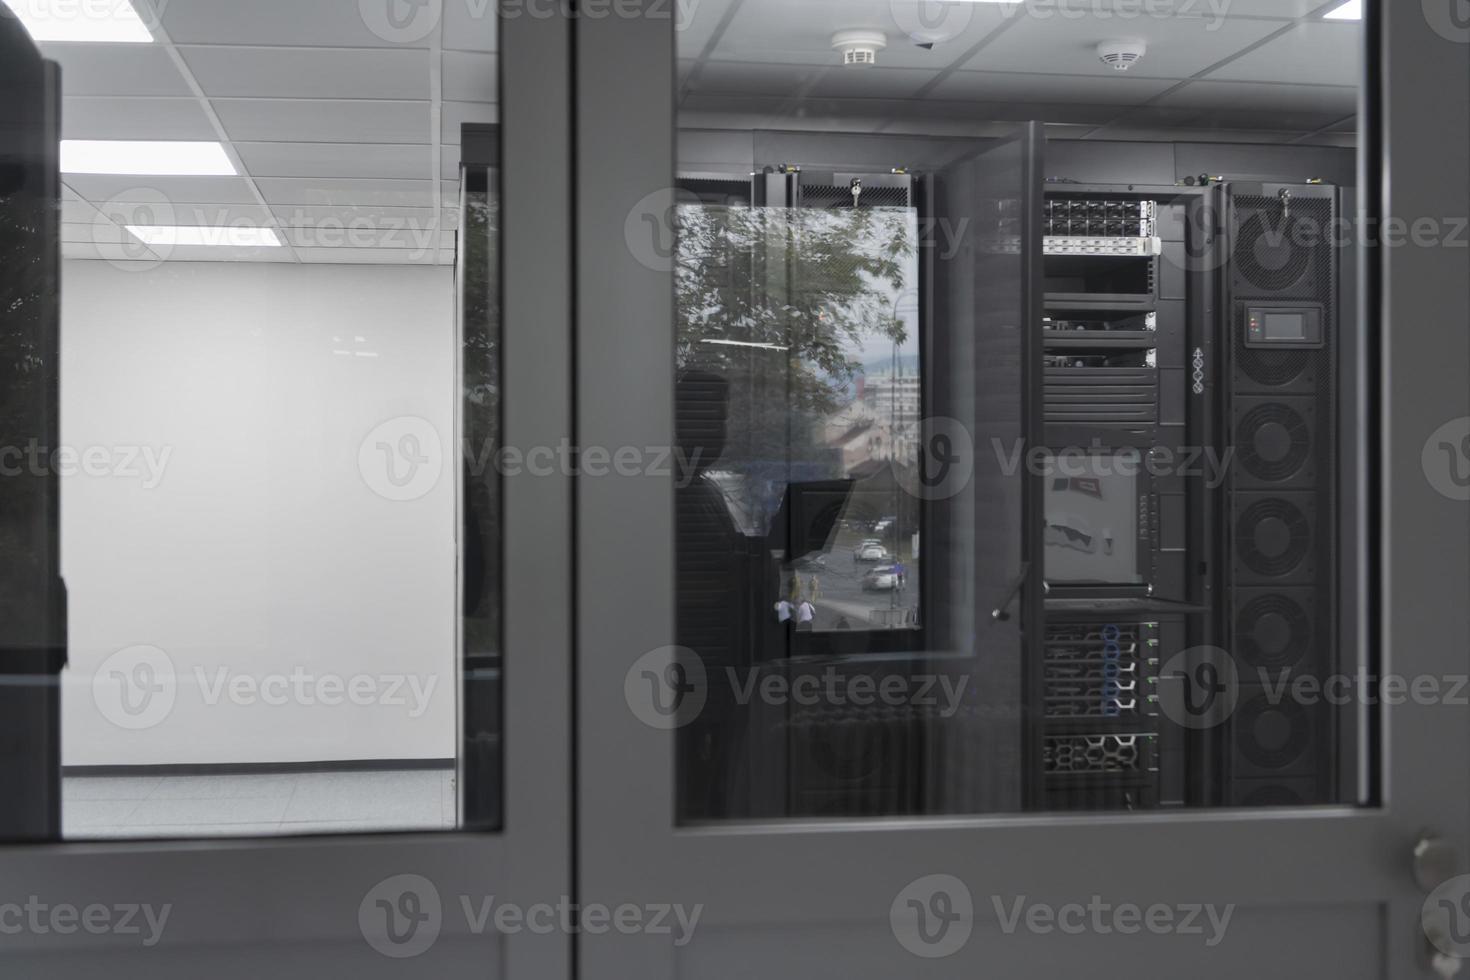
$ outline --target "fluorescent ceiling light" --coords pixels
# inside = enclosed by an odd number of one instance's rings
[[[148,43],[155,40],[129,0],[2,0],[22,23],[35,41]]]
[[[63,172],[76,174],[151,175],[160,176],[234,176],[238,173],[219,142],[179,141],[63,140],[61,146],[61,168]]]
[[[127,225],[127,230],[138,239],[148,245],[167,246],[281,247],[282,243],[275,230],[269,227],[162,226]]]
[[[1323,15],[1324,19],[1347,20],[1362,20],[1362,0],[1348,0]]]
[[[777,351],[787,351],[790,347],[766,343],[736,341],[734,340],[706,339],[701,342],[709,344]]]

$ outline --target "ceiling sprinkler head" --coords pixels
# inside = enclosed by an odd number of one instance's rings
[[[1147,49],[1146,42],[1140,39],[1105,40],[1097,45],[1097,55],[1102,62],[1118,71],[1126,71],[1142,58]]]
[[[843,66],[870,66],[876,64],[878,51],[886,47],[887,41],[886,36],[882,31],[862,29],[838,31],[832,38],[832,47],[841,53]]]

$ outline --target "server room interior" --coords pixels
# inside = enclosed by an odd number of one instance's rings
[[[1144,80],[1106,67],[1079,101],[927,102],[912,93],[923,44],[890,33],[874,67],[826,67],[798,29],[766,65],[709,60],[721,39],[680,39],[676,284],[676,442],[686,464],[676,489],[677,640],[688,670],[703,671],[708,697],[678,733],[678,815],[682,822],[1360,803],[1375,791],[1359,773],[1368,713],[1281,694],[1280,683],[1356,674],[1361,365],[1355,246],[1344,230],[1357,209],[1357,92],[1319,84],[1236,85],[1250,104],[1161,107],[1157,93],[1223,83]],[[1358,78],[1358,26],[1317,23],[1327,6],[1282,26],[1291,79]],[[1053,49],[1044,70],[1085,73],[1098,37]],[[1064,86],[1055,76],[995,75],[1000,90]],[[1291,31],[1347,27],[1298,45]],[[949,64],[995,50],[993,36]],[[1191,27],[1167,25],[1186,44]]]

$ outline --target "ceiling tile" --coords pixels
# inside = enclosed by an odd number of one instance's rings
[[[295,250],[303,263],[314,264],[331,263],[344,264],[439,264],[439,250],[423,250],[407,248],[352,248],[308,247]]]
[[[493,52],[498,50],[496,4],[493,0],[443,0],[443,48],[479,52]],[[513,3],[506,3],[506,16],[514,15],[519,8]],[[533,9],[528,0],[524,9]],[[380,4],[387,0],[375,0]]]
[[[66,175],[67,184],[90,202],[112,201],[130,202],[162,210],[172,207],[174,203],[253,204],[258,203],[246,180],[240,177],[197,177],[105,175],[74,175]]]
[[[163,46],[152,44],[47,43],[41,45],[43,55],[58,62],[62,69],[63,93],[68,96],[105,95],[189,97],[193,94],[175,63]]]
[[[708,62],[692,76],[687,90],[691,93],[773,95],[797,97],[818,79],[826,69],[812,66],[740,62]]]
[[[180,51],[207,97],[251,97],[349,99],[428,99],[430,95],[430,59],[427,50],[400,49],[257,48],[204,46],[198,47],[183,46]]]
[[[1096,12],[1100,17],[1111,13],[1113,22],[1121,29],[1139,20],[1183,17],[1202,18],[1216,23],[1230,17],[1247,17],[1290,20],[1309,14],[1323,6],[1325,0],[1063,0],[1056,17],[1078,16],[1081,11]],[[1033,9],[1039,14],[1044,5],[1032,4]]]
[[[302,205],[335,207],[354,206],[432,207],[432,180],[301,178],[261,178],[255,182],[268,203],[275,209],[285,205]]]
[[[445,101],[442,106],[441,123],[443,143],[458,146],[461,142],[461,126],[465,123],[494,123],[498,121],[497,106],[493,104],[449,101]]]
[[[1060,75],[1033,73],[956,71],[944,78],[932,93],[933,97],[943,99],[1011,100],[1035,102],[1072,102],[1090,104],[1137,105],[1156,97],[1178,83],[1168,79],[1150,79],[1117,73],[1103,81],[1094,76]]]
[[[266,142],[280,141],[352,142],[357,143],[428,143],[430,138],[430,107],[428,102],[400,102],[357,100],[339,100],[333,101],[264,99],[256,100],[214,99],[212,103],[231,140]]]
[[[442,99],[471,102],[493,102],[497,100],[498,79],[497,59],[495,55],[448,51],[442,55],[443,88]]]
[[[1299,24],[1289,31],[1211,73],[1209,79],[1301,83],[1357,87],[1362,81],[1360,49],[1362,34],[1361,25],[1350,23],[1316,23]]]
[[[234,146],[248,172],[255,177],[330,177],[359,178],[363,177],[424,179],[430,176],[432,148],[428,145],[276,142],[261,143],[235,142]]]
[[[740,0],[668,0],[669,6],[674,8],[676,16],[675,31],[677,53],[680,58],[697,58],[714,36],[731,7]]]
[[[386,227],[416,229],[431,227],[435,215],[434,208],[350,206],[276,205],[272,209],[278,220],[285,225],[301,226],[318,225],[324,227]],[[441,211],[441,222],[452,215],[452,211],[446,214]]]
[[[1280,22],[1257,20],[1229,20],[1217,23],[1200,18],[1142,19],[1129,22],[1125,30],[1113,19],[1090,14],[1086,17],[1050,19],[1022,15],[997,43],[988,45],[962,67],[972,70],[1050,72],[1111,77],[1120,73],[1098,59],[1095,48],[1100,41],[1117,38],[1140,38],[1148,43],[1147,54],[1126,73],[1133,78],[1188,78],[1282,28]]]
[[[396,0],[204,0],[171,0],[163,9],[163,29],[175,44],[216,44],[397,47],[428,47],[438,30],[439,0],[434,0],[412,9],[414,15],[398,27],[388,13]],[[450,0],[458,4],[467,0]]]
[[[1159,100],[1159,105],[1208,109],[1232,109],[1249,110],[1265,115],[1305,112],[1329,114],[1334,120],[1355,113],[1358,93],[1355,89],[1343,87],[1275,84],[1203,80],[1188,83]]]
[[[785,0],[745,0],[712,53],[712,59],[817,66],[840,66],[840,57],[831,46],[832,35],[839,30],[862,28],[884,31],[888,44],[878,55],[878,65],[887,68],[918,68],[936,70],[949,66],[973,45],[1008,22],[1013,5],[961,3],[943,5],[937,18],[924,16],[933,4],[921,6],[917,0],[828,0],[794,4]],[[929,29],[954,36],[936,43],[932,50],[921,48],[905,32]]]
[[[218,136],[199,102],[191,98],[113,98],[80,97],[64,99],[62,118],[63,137],[70,139],[186,140],[217,140]]]
[[[903,99],[911,97],[938,75],[935,69],[882,68],[862,69],[855,70],[836,66],[821,73],[808,93],[815,97],[871,98]]]

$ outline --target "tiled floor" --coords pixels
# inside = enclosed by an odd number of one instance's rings
[[[63,832],[66,839],[232,836],[452,829],[455,824],[454,774],[450,770],[423,770],[245,775],[157,776],[67,776],[63,782]]]

